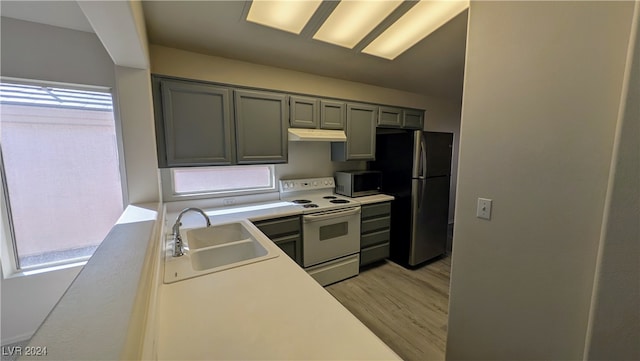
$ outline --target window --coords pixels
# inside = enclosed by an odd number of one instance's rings
[[[232,193],[253,193],[275,191],[275,182],[274,169],[273,165],[247,165],[241,166],[196,167],[192,168],[175,168],[167,170],[162,170],[163,174],[163,187],[171,186],[168,195],[165,188],[165,194],[168,198],[188,196],[207,195],[226,195]]]
[[[79,261],[90,257],[120,216],[124,207],[116,131],[111,94],[104,90],[81,90],[50,86],[29,85],[0,82],[0,145],[2,165],[2,182],[5,197],[3,207],[8,218],[10,247],[15,257],[16,269],[25,270]]]

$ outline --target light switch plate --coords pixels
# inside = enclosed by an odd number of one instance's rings
[[[477,211],[477,212],[476,216],[479,218],[489,220],[491,219],[491,215],[492,201],[491,199],[482,198],[478,198]]]

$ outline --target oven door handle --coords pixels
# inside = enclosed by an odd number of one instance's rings
[[[306,223],[315,222],[330,219],[336,218],[340,218],[361,213],[361,207],[357,207],[348,209],[349,210],[340,210],[326,213],[312,214],[303,216],[303,222]]]

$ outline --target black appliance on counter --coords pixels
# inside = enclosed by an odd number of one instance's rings
[[[391,214],[390,259],[405,266],[415,266],[445,253],[447,240],[449,198],[453,133],[414,131],[378,128],[376,139],[376,160],[368,163],[369,169],[379,171],[383,174],[381,192],[392,195],[396,198],[392,203]]]

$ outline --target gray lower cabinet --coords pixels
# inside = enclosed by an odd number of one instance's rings
[[[233,164],[234,160],[233,117],[231,110],[231,89],[201,83],[169,79],[153,78],[154,110],[156,118],[156,125],[159,167],[171,167],[201,165],[226,165]]]
[[[411,129],[415,129],[422,130],[424,127],[424,111],[412,109],[403,109],[402,114],[402,122],[403,128]]]
[[[390,237],[390,202],[383,202],[379,203],[361,205],[361,242],[360,265],[362,266],[382,260],[389,257]]]
[[[331,160],[336,161],[361,160],[375,160],[375,150],[376,128],[378,113],[378,106],[367,104],[348,103],[346,106],[346,130],[347,142],[333,142],[331,145]]]
[[[303,265],[302,258],[302,239],[301,216],[291,216],[289,217],[285,217],[258,221],[254,222],[257,228],[268,237],[291,258],[298,264],[301,266]]]
[[[286,163],[288,154],[287,150],[288,142],[288,124],[287,95],[279,93],[239,90],[234,90],[236,131],[237,164],[275,163]]]

